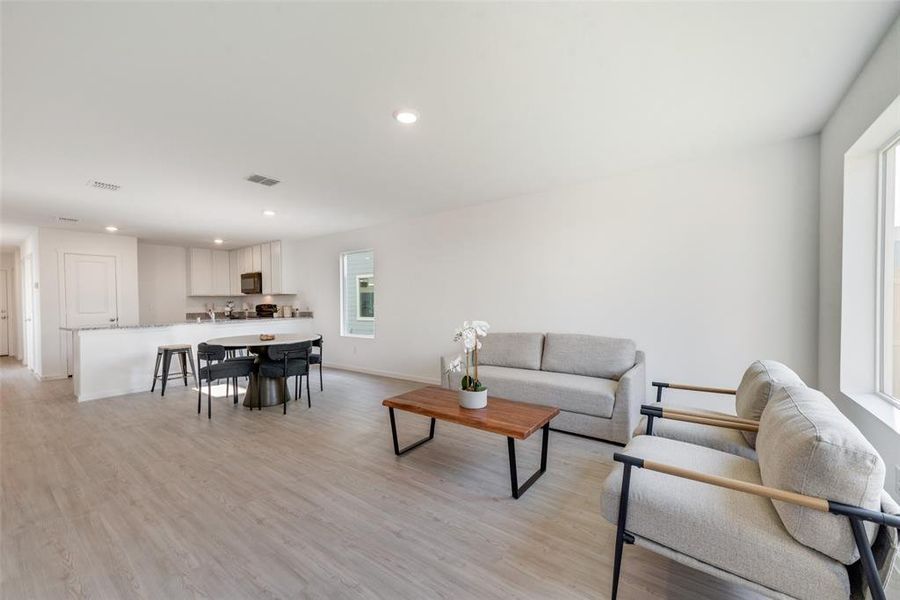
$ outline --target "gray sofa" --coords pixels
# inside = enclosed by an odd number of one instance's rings
[[[639,412],[646,393],[644,353],[637,350],[634,340],[577,334],[537,333],[492,333],[483,339],[483,347],[479,353],[479,379],[487,387],[489,395],[518,401],[559,407],[561,413],[550,423],[553,429],[623,444],[628,442],[639,420]],[[457,373],[443,378],[444,385],[457,388]],[[448,357],[442,357],[441,372],[445,374]]]

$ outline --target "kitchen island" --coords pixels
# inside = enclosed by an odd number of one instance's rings
[[[242,319],[176,323],[158,325],[110,326],[63,329],[72,333],[74,393],[79,402],[150,390],[153,378],[153,370],[158,346],[168,344],[191,344],[195,355],[197,344],[218,337],[267,333],[280,334],[314,334],[313,317],[292,318]],[[173,379],[173,388],[178,383]]]

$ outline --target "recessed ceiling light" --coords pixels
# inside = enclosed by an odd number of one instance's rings
[[[276,214],[276,212],[272,210],[264,210],[262,214],[265,216],[269,216],[269,217],[277,215]]]
[[[418,113],[416,111],[408,109],[401,109],[397,110],[393,113],[393,117],[401,124],[410,125],[416,123],[419,117]]]
[[[118,231],[118,227],[114,226],[109,226],[105,227],[106,231],[110,232],[114,232]]]
[[[224,243],[224,240],[218,238],[213,240],[215,244],[219,245]]]

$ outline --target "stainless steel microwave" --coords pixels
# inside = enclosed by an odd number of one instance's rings
[[[241,292],[244,294],[262,294],[262,276],[261,272],[251,272],[249,273],[245,273],[241,275]]]

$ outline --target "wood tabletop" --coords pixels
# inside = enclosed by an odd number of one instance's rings
[[[487,407],[483,409],[466,409],[459,406],[457,391],[434,386],[430,386],[383,400],[384,406],[503,435],[517,439],[524,440],[560,413],[559,409],[554,407],[517,402],[489,396]]]
[[[296,343],[316,340],[321,336],[317,335],[293,334],[288,333],[284,334],[275,334],[275,339],[263,341],[259,339],[259,334],[253,335],[244,335],[213,338],[206,342],[211,345],[217,345],[234,348],[268,346],[272,345]]]

